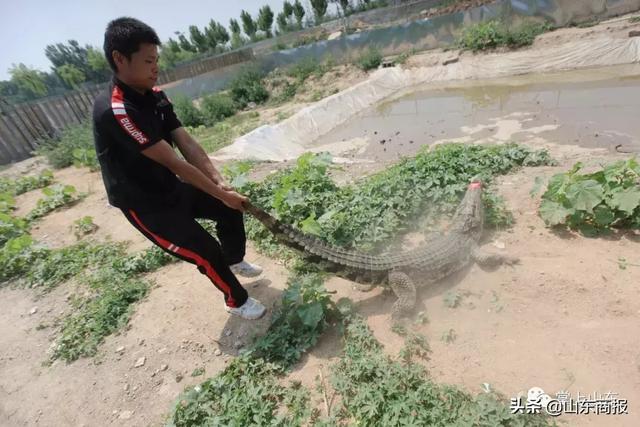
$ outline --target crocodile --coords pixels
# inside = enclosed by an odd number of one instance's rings
[[[431,232],[425,236],[425,241],[417,248],[402,252],[373,255],[331,245],[315,236],[304,233],[293,227],[278,220],[249,201],[244,202],[245,209],[275,235],[277,239],[286,245],[303,252],[304,256],[312,261],[321,262],[327,270],[357,283],[373,285],[377,284],[388,285],[397,297],[392,309],[392,318],[398,318],[411,312],[416,305],[416,283],[425,284],[436,282],[468,266],[473,262],[486,266],[511,265],[519,262],[517,258],[488,251],[479,247],[479,242],[483,232],[484,214],[482,199],[482,184],[480,180],[475,179],[470,182],[446,232]]]

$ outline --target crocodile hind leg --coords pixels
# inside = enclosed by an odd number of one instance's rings
[[[415,307],[416,301],[416,288],[413,282],[406,273],[399,271],[391,271],[388,276],[388,281],[391,288],[398,298],[394,304],[392,310],[392,319],[397,319],[409,313]]]
[[[476,248],[472,253],[472,257],[475,262],[482,266],[491,267],[496,267],[500,265],[511,265],[519,263],[519,258]]]

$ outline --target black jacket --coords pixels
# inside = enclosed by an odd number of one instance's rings
[[[142,154],[143,150],[164,139],[173,146],[170,131],[182,126],[173,109],[173,107],[165,93],[155,88],[141,95],[114,76],[108,88],[95,98],[93,110],[93,126],[95,147],[102,174],[103,180],[110,204],[123,209],[134,209],[140,211],[149,211],[160,210],[176,203],[182,186],[175,174],[165,167]]]

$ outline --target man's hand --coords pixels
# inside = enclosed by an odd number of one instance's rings
[[[227,184],[222,176],[216,171],[217,172],[211,175],[211,179],[221,188],[226,191],[231,191],[235,190],[231,186]]]
[[[245,210],[244,205],[243,207],[243,202],[248,201],[248,198],[234,191],[228,191],[228,189],[220,199],[226,205],[231,208],[244,212]]]

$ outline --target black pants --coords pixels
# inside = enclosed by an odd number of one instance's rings
[[[243,218],[243,214],[239,211],[228,207],[221,201],[190,185],[184,184],[179,203],[175,206],[160,211],[142,212],[130,209],[121,209],[133,226],[155,244],[168,253],[196,265],[199,271],[207,276],[217,288],[223,292],[226,305],[232,307],[239,307],[247,301],[248,295],[228,266],[242,261],[245,255],[246,239]],[[195,221],[196,217],[215,220],[217,233],[220,243]]]

